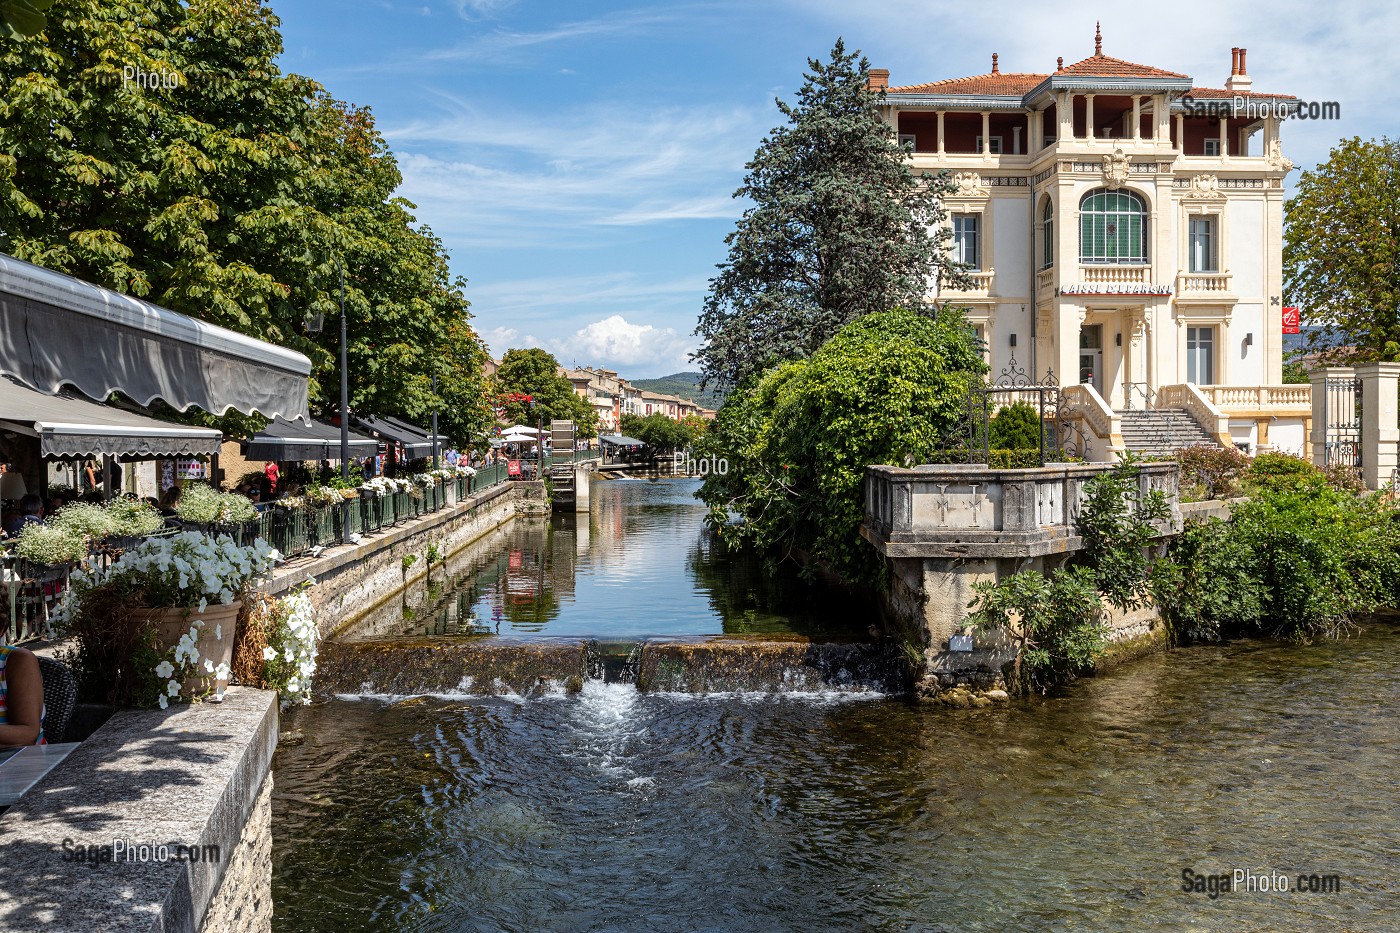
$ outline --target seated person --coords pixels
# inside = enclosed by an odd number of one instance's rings
[[[160,508],[161,514],[168,517],[176,515],[176,509],[179,503],[182,491],[180,485],[174,485],[165,491],[160,498]]]
[[[12,536],[17,536],[25,524],[42,523],[43,508],[42,501],[39,496],[31,493],[26,495],[19,500],[19,515],[12,521],[6,524],[5,531]]]
[[[0,747],[45,744],[42,728],[43,708],[43,685],[38,661],[33,653],[23,648],[0,645]]]

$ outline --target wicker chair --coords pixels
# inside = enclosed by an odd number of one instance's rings
[[[39,663],[43,688],[44,708],[43,728],[45,739],[51,743],[60,743],[64,741],[65,734],[76,704],[77,684],[72,672],[61,661],[40,655],[37,659]]]

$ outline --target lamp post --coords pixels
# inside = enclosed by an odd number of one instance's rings
[[[436,403],[437,383],[436,362],[434,362],[434,370],[432,374],[432,389],[435,399],[435,406],[431,418],[432,463],[435,470],[440,468],[439,459],[438,424],[438,409]]]
[[[347,322],[345,310],[345,286],[342,260],[338,256],[337,263],[339,283],[340,321],[340,429],[341,437],[340,446],[342,479],[348,483],[349,477],[348,385]],[[345,499],[342,503],[342,521],[343,543],[350,544],[351,532],[349,526],[349,501]]]

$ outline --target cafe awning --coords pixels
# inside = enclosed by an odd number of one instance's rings
[[[128,458],[191,457],[218,453],[222,436],[218,430],[169,423],[83,398],[75,393],[53,394],[40,392],[9,378],[0,378],[0,428],[38,437],[42,456],[53,458],[87,458],[105,454]]]
[[[356,419],[356,423],[366,431],[392,442],[403,445],[407,458],[414,459],[431,456],[433,444],[430,430],[423,429],[399,419],[385,416]],[[446,437],[438,434],[437,443],[439,451],[446,450]]]
[[[67,383],[93,399],[120,392],[142,406],[159,399],[180,410],[196,407],[221,415],[231,409],[247,414],[255,411],[265,416],[306,416],[310,362],[304,355],[0,253],[0,371],[44,393],[55,394]]]
[[[601,435],[599,438],[600,442],[614,446],[629,447],[638,447],[645,446],[643,441],[623,435]]]
[[[249,439],[245,456],[250,460],[296,461],[309,460],[341,460],[341,436],[339,427],[312,420],[306,421],[278,418],[268,423],[266,427]],[[378,449],[378,442],[353,431],[350,434],[350,457],[374,456]]]

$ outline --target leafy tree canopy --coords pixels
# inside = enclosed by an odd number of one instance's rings
[[[694,425],[686,420],[675,421],[660,412],[645,416],[629,414],[623,415],[620,420],[620,427],[623,434],[641,441],[655,452],[682,450],[695,441],[696,433]]]
[[[726,240],[730,254],[711,283],[696,333],[706,341],[694,357],[703,367],[705,382],[731,387],[781,361],[807,358],[852,319],[893,307],[924,308],[929,288],[938,282],[966,284],[965,273],[949,259],[950,236],[939,200],[952,189],[946,174],[915,177],[894,129],[881,119],[878,107],[882,96],[868,89],[869,63],[838,40],[827,62],[812,59],[796,104],[776,103],[788,124],[773,129],[760,145],[736,194],[753,202]]]
[[[1400,140],[1363,141],[1358,137],[1342,141],[1322,166],[1301,173],[1296,195],[1285,206],[1284,285],[1289,304],[1300,305],[1309,324],[1322,326],[1308,337],[1310,345],[1320,349],[1340,342],[1344,346],[1325,355],[1336,358],[1400,361]]]
[[[540,348],[508,349],[503,356],[496,375],[498,399],[504,410],[504,417],[511,422],[533,424],[541,417],[546,424],[553,420],[573,420],[580,437],[596,436],[599,422],[598,414],[590,403],[577,395],[571,382],[559,375],[559,364],[553,355]],[[530,403],[518,397],[531,396]]]
[[[314,80],[281,72],[274,62],[283,49],[277,19],[259,0],[63,0],[48,11],[45,31],[0,48],[0,250],[307,354],[313,360],[312,405],[339,399],[339,265],[344,269],[351,403],[361,414],[397,414],[420,422],[439,409],[445,431],[462,443],[486,424],[480,372],[485,352],[471,327],[461,280],[452,281],[441,242],[413,219],[413,204],[393,196],[401,174],[369,111],[331,98]],[[309,334],[303,322],[313,314],[325,314],[325,329]]]
[[[986,371],[971,329],[957,312],[946,312],[934,320],[904,309],[866,315],[846,325],[808,360],[784,363],[731,394],[697,448],[700,454],[727,460],[727,473],[707,476],[699,494],[710,507],[710,520],[724,535],[751,539],[776,559],[802,554],[829,567],[851,583],[873,583],[882,574],[877,553],[858,536],[863,514],[862,485],[867,465],[920,463],[937,449],[940,439],[964,413],[968,381]],[[738,513],[743,521],[731,525],[729,513]]]

